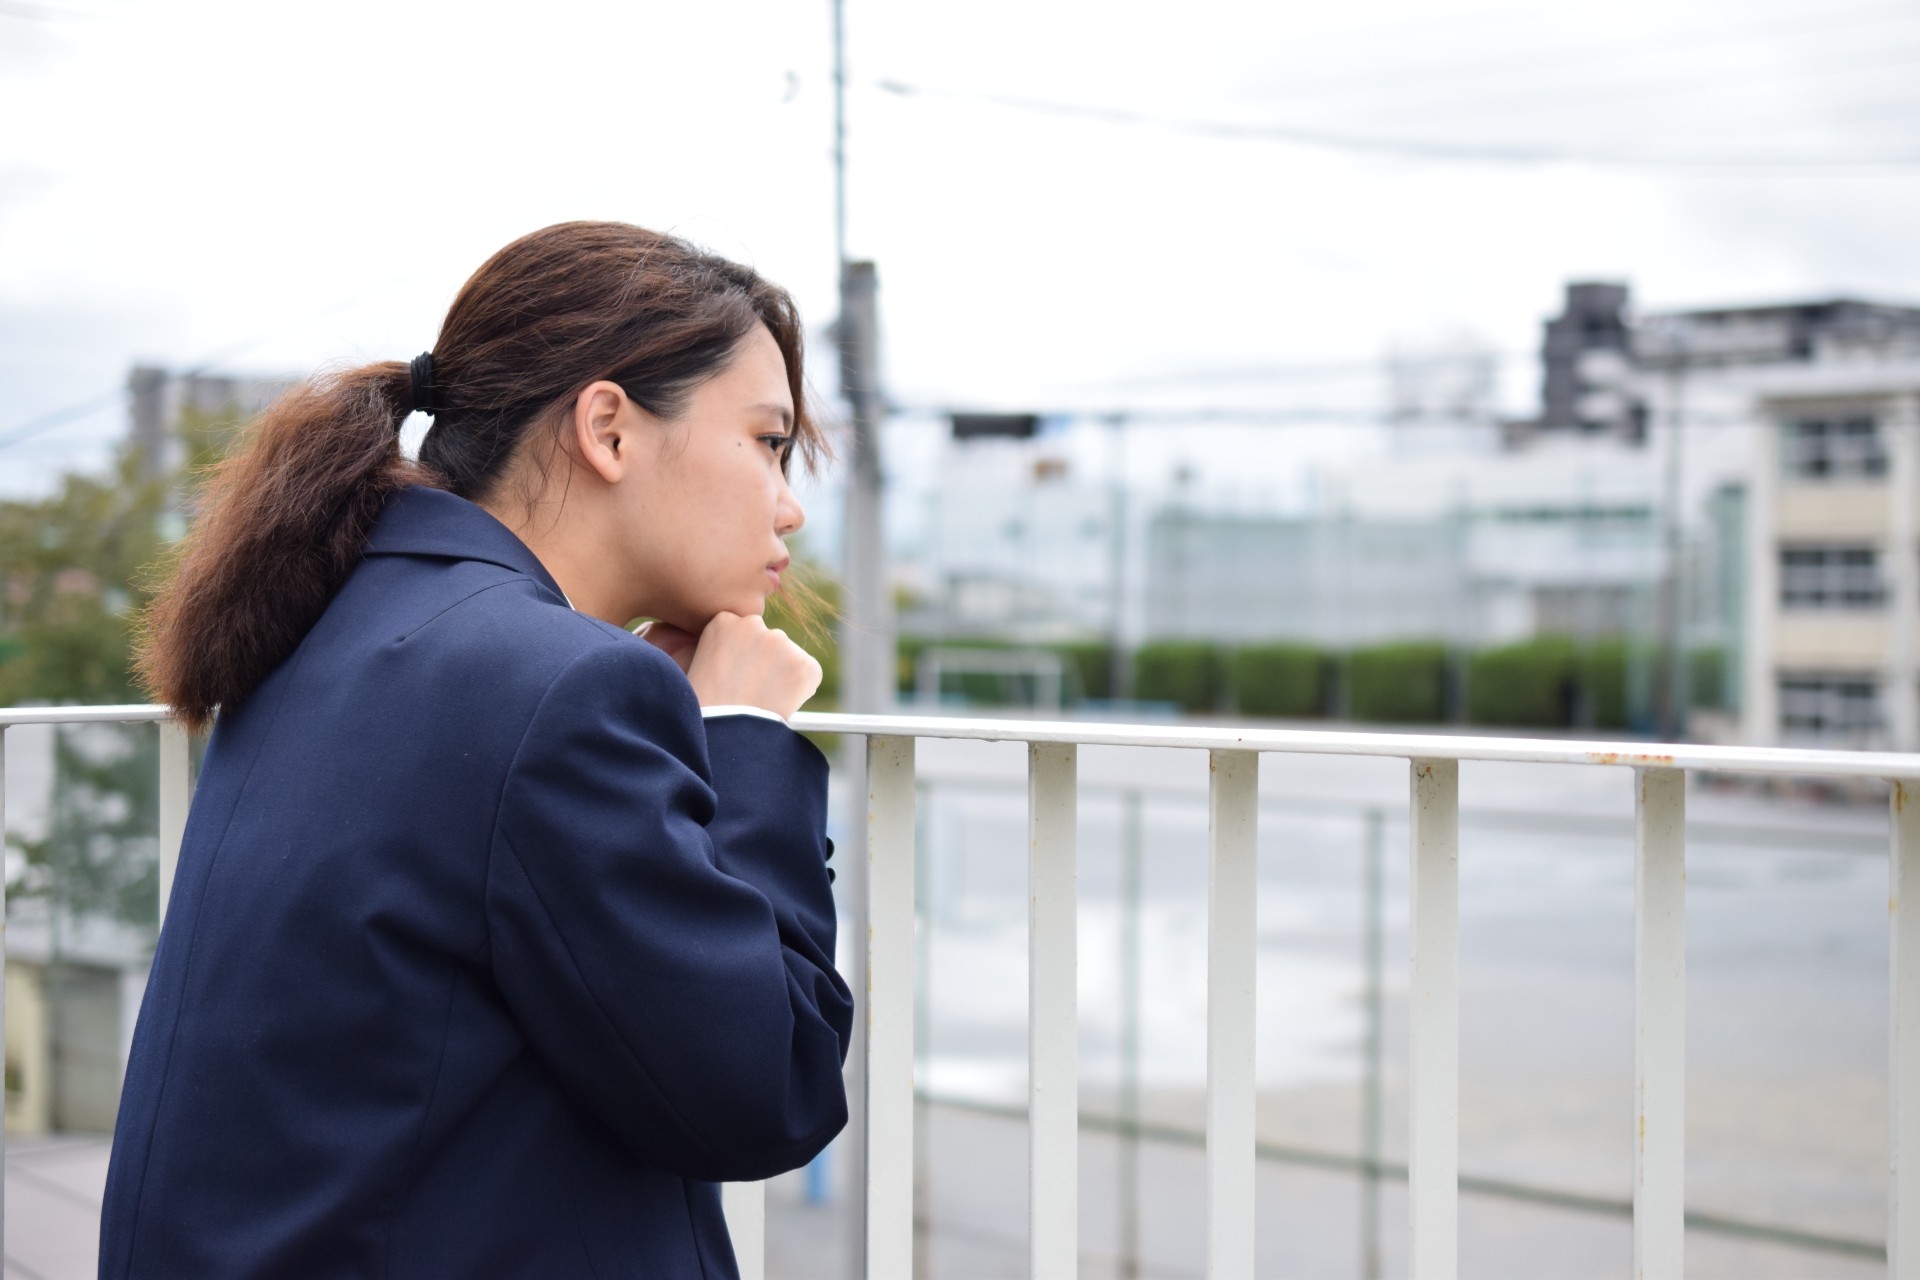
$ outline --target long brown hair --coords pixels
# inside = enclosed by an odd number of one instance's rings
[[[414,406],[410,365],[387,361],[315,378],[290,392],[261,414],[245,447],[214,469],[198,519],[142,623],[138,671],[149,692],[195,730],[206,727],[217,709],[237,707],[297,647],[362,558],[370,532],[392,494],[409,483],[431,484],[476,501],[493,496],[522,445],[541,424],[558,429],[562,409],[595,380],[613,380],[641,407],[664,420],[678,417],[695,387],[721,370],[756,323],[767,327],[783,354],[796,410],[795,446],[808,463],[824,448],[803,396],[803,326],[789,294],[757,273],[666,235],[621,223],[573,222],[536,231],[499,251],[468,280],[450,307],[432,352],[435,420],[414,465],[401,455],[398,430]]]

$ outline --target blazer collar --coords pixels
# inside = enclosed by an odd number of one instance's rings
[[[407,555],[479,561],[498,565],[526,575],[552,594],[556,603],[567,605],[566,597],[542,563],[520,539],[484,509],[447,491],[410,484],[390,498],[370,537],[365,555]]]

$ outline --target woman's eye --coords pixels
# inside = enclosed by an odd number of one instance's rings
[[[777,454],[783,454],[791,444],[792,437],[783,434],[760,436],[761,441],[766,444]]]

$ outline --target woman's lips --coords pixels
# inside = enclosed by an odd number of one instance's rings
[[[790,565],[792,559],[788,557],[767,566],[766,572],[776,591],[781,585],[781,575]]]

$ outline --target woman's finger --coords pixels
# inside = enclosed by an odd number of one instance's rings
[[[684,672],[691,667],[699,637],[685,630],[664,622],[654,621],[643,625],[636,633],[663,651],[676,662]]]

